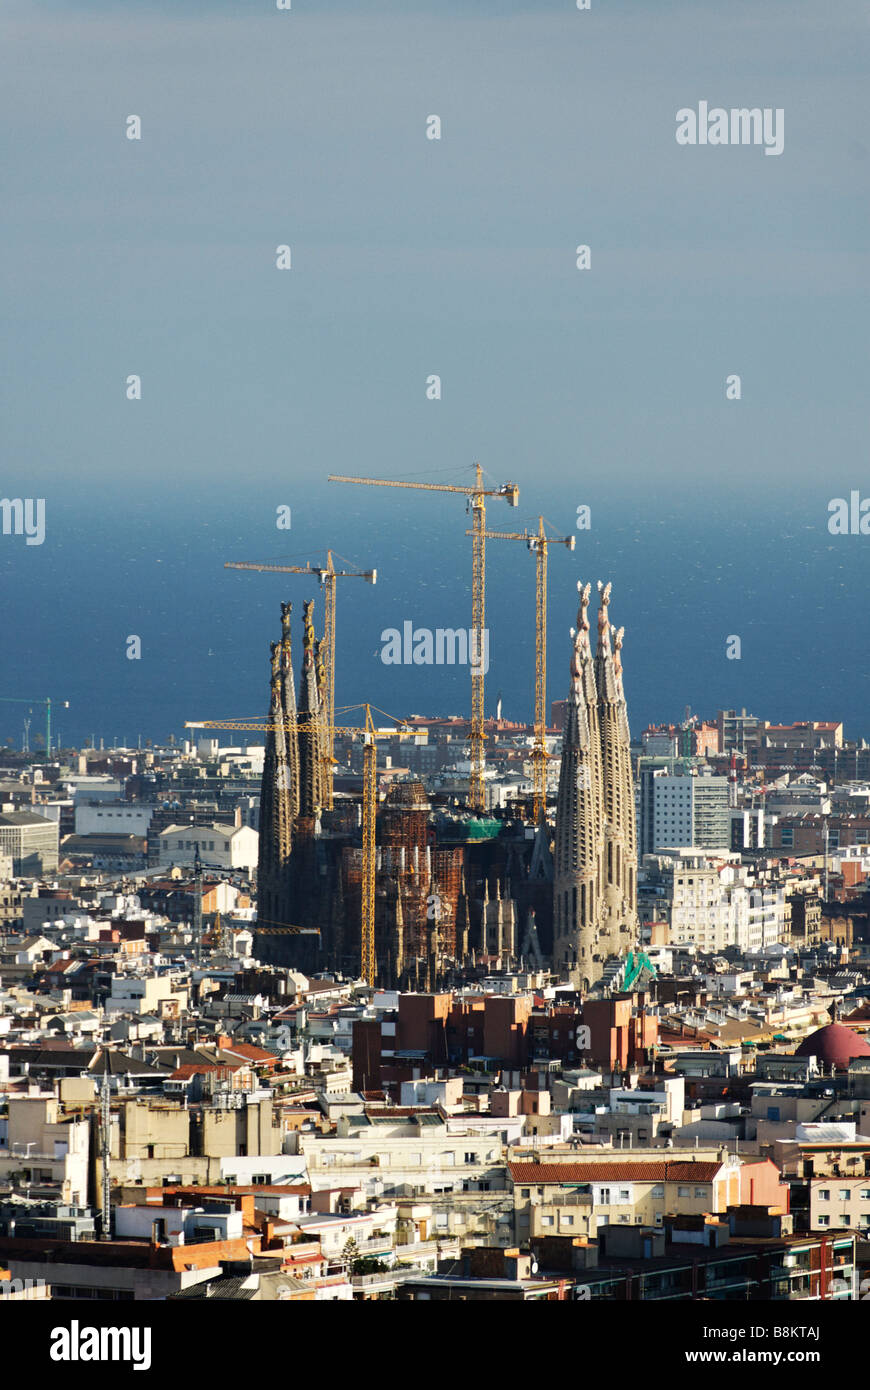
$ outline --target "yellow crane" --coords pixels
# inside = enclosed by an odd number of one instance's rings
[[[435,483],[377,479],[342,475],[329,475],[329,481],[440,492],[458,493],[465,496],[472,510],[473,528],[472,630],[477,660],[471,663],[471,706],[470,737],[471,750],[470,805],[477,811],[485,808],[483,773],[484,767],[484,710],[483,635],[485,628],[485,498],[502,496],[513,508],[518,505],[519,487],[509,481],[497,488],[484,488],[482,470],[479,464],[475,464],[475,483],[467,486]]]
[[[538,532],[511,533],[496,531],[486,531],[485,538],[525,541],[536,560],[535,731],[532,755],[534,796],[533,815],[536,823],[542,810],[546,811],[546,766],[548,755],[546,745],[546,684],[547,610],[547,581],[548,549],[551,544],[564,545],[572,552],[575,548],[575,536],[560,537],[546,535],[544,518],[539,516]]]
[[[364,726],[330,726],[333,735],[362,736],[364,744],[362,814],[361,969],[361,975],[370,986],[374,987],[376,976],[375,933],[376,814],[377,802],[376,742],[378,738],[412,737],[420,732],[395,719],[396,728],[385,729],[375,727],[371,712],[373,705],[347,706],[343,712],[358,708],[365,710]],[[265,721],[239,719],[187,721],[184,727],[248,731],[274,731],[280,729],[311,734],[318,731],[318,726],[290,721]],[[270,924],[273,931],[285,929],[290,935],[299,930],[286,924]]]
[[[334,569],[333,550],[327,550],[325,566],[312,565],[309,561],[303,566],[273,563],[237,562],[225,562],[225,568],[263,572],[315,575],[324,591],[324,666],[326,677],[327,719],[327,746],[326,751],[329,773],[324,780],[325,809],[333,809],[333,799],[331,770],[333,765],[334,743],[332,732],[335,715],[335,667],[336,657],[335,640],[336,580],[342,577],[360,577],[374,585],[377,580],[377,570]]]

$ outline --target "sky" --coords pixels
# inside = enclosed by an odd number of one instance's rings
[[[588,12],[567,1],[356,4],[219,0],[5,0],[0,20],[0,125],[3,143],[0,277],[7,319],[0,354],[1,497],[45,499],[44,544],[0,533],[0,695],[68,699],[61,735],[163,738],[191,718],[263,713],[280,600],[320,596],[306,581],[223,571],[225,559],[316,561],[330,545],[354,567],[379,569],[378,586],[343,580],[339,593],[338,703],[371,700],[395,714],[468,711],[466,671],[383,666],[380,635],[389,627],[470,625],[470,547],[462,498],[327,484],[328,473],[463,482],[479,460],[493,483],[519,483],[519,508],[490,503],[490,526],[534,529],[540,513],[578,548],[550,552],[550,698],[565,694],[577,579],[613,580],[613,621],[626,626],[626,681],[632,725],[742,705],[771,720],[844,718],[848,735],[868,735],[866,537],[828,534],[830,499],[870,492],[867,459],[868,16],[862,3],[593,0]],[[489,713],[500,690],[508,718],[532,715],[534,564],[520,545],[488,545]],[[699,104],[784,110],[784,149],[677,145],[676,111]],[[24,707],[8,704],[0,735],[20,741]],[[278,246],[291,246],[292,270],[276,269]],[[575,530],[579,505],[591,507],[591,530]],[[740,375],[741,400],[726,400],[728,375]],[[292,508],[292,530],[276,529],[278,507]],[[125,138],[130,114],[141,117],[142,139]],[[441,400],[426,399],[429,375],[441,376]],[[590,270],[575,268],[579,244],[591,247]],[[129,375],[141,377],[141,400],[126,399]],[[425,138],[430,115],[441,117],[441,140]],[[127,659],[129,635],[142,637],[141,659]],[[725,657],[730,636],[741,636],[740,660]]]

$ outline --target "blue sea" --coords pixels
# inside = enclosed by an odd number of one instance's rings
[[[45,543],[28,547],[21,536],[0,536],[0,696],[69,701],[69,709],[55,709],[55,731],[66,746],[104,739],[107,746],[184,736],[185,720],[263,716],[268,704],[269,642],[280,633],[280,600],[293,600],[297,672],[303,599],[314,598],[322,622],[322,594],[314,578],[224,570],[225,560],[320,564],[330,544],[338,568],[378,569],[376,587],[355,578],[339,580],[337,614],[337,707],[369,701],[392,715],[468,713],[470,676],[463,666],[384,665],[382,634],[390,627],[470,627],[471,545],[463,499],[316,483],[287,491],[293,528],[277,530],[273,501],[244,488],[150,500],[119,488],[85,500],[71,488],[48,499]],[[576,534],[576,551],[553,546],[549,566],[549,701],[566,694],[577,579],[613,581],[612,620],[625,627],[624,670],[632,728],[683,718],[687,706],[705,718],[733,706],[775,721],[843,719],[847,737],[869,736],[866,579],[870,537],[829,535],[826,523],[829,485],[783,502],[736,498],[700,512],[687,495],[678,507],[660,499],[608,495],[606,481],[582,492],[592,511],[592,529],[577,532],[575,498],[541,483],[526,488],[515,511],[496,498],[488,506],[488,526],[512,531],[535,526],[539,509],[559,535]],[[532,719],[534,671],[534,559],[522,542],[491,541],[487,548],[487,626],[491,634],[486,710],[493,715],[499,694],[505,719]],[[20,747],[24,717],[32,718],[31,741],[44,724],[40,706],[0,702],[0,739]],[[739,636],[741,659],[727,659],[726,642]],[[141,638],[141,659],[126,656],[131,636]]]

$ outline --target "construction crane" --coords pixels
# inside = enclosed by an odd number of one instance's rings
[[[24,703],[30,705],[44,705],[46,712],[46,732],[45,736],[46,754],[46,760],[50,756],[51,748],[51,712],[52,702],[51,698],[39,699],[25,699],[21,697],[0,697],[0,702]],[[64,708],[69,708],[69,700],[60,702],[54,702]]]
[[[375,835],[377,798],[376,742],[378,738],[413,737],[420,731],[405,726],[402,721],[394,720],[397,728],[381,729],[374,725],[371,713],[373,705],[345,706],[343,712],[359,708],[365,711],[364,726],[331,726],[331,733],[355,737],[362,736],[364,744],[362,818],[361,967],[361,976],[373,988],[376,977],[375,932],[375,893],[376,847]],[[284,730],[311,734],[320,731],[320,725],[302,724],[290,720],[265,722],[249,720],[186,721],[185,728],[206,728],[224,730],[269,731]],[[275,933],[283,928],[290,934],[299,931],[288,924],[276,924],[269,929]]]
[[[537,823],[542,811],[546,811],[546,767],[548,756],[546,744],[546,671],[547,649],[547,580],[548,550],[550,545],[565,545],[570,552],[575,549],[575,536],[561,537],[546,535],[544,517],[540,515],[538,531],[514,533],[491,531],[485,533],[486,539],[499,539],[525,541],[536,559],[535,732],[532,756],[534,797],[533,816]]]
[[[333,550],[327,550],[326,566],[317,566],[307,563],[303,566],[284,565],[276,563],[226,562],[224,568],[267,572],[315,575],[324,591],[324,666],[326,677],[327,717],[327,753],[329,773],[325,780],[325,809],[332,809],[333,799],[331,770],[333,765],[334,741],[331,732],[335,716],[335,640],[336,580],[342,577],[359,577],[374,585],[377,581],[377,569],[362,571],[352,569],[336,570],[333,563]]]
[[[482,655],[485,624],[485,498],[502,496],[513,508],[518,505],[519,487],[509,481],[496,488],[483,488],[482,468],[476,463],[474,486],[378,479],[340,475],[329,475],[329,481],[440,492],[458,493],[465,496],[472,510],[473,524],[472,625],[476,661],[471,662],[471,702],[470,741],[471,747],[470,806],[476,810],[485,810],[483,771],[484,767],[484,679]]]

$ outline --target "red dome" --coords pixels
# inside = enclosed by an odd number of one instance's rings
[[[816,1056],[821,1064],[843,1070],[847,1069],[851,1059],[856,1058],[870,1057],[870,1043],[847,1026],[837,1023],[832,1023],[819,1029],[801,1042],[794,1055],[803,1057]]]

